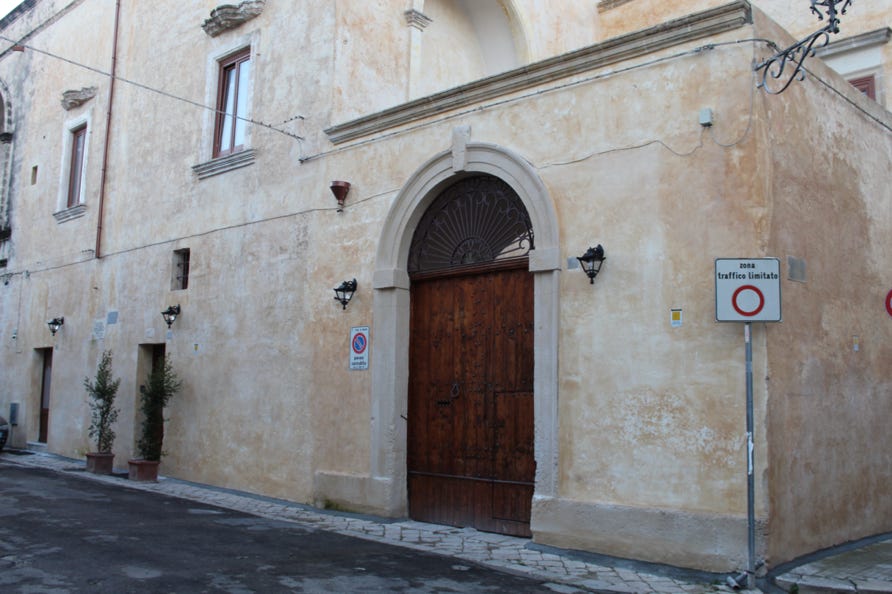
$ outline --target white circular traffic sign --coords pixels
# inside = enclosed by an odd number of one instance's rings
[[[746,259],[716,258],[715,263],[715,288],[716,322],[780,322],[782,318],[781,314],[780,261],[775,258],[756,258]]]
[[[732,305],[735,311],[741,316],[750,317],[754,316],[761,312],[765,304],[765,297],[758,287],[751,285],[742,285],[733,293],[732,300]]]

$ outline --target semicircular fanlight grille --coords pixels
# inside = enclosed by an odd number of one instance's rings
[[[408,270],[409,274],[442,270],[503,259],[524,256],[534,247],[532,225],[528,214],[520,198],[508,184],[493,176],[482,175],[462,179],[445,189],[428,208],[414,233],[409,255]]]

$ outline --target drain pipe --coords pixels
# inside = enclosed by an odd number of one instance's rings
[[[97,226],[94,253],[94,258],[98,259],[102,257],[101,250],[101,242],[103,225],[104,205],[107,181],[107,174],[113,103],[116,77],[117,53],[119,30],[119,22],[121,2],[116,0],[111,67],[108,104],[102,166],[101,173]]]

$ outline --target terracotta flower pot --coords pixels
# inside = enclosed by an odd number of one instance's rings
[[[132,459],[128,461],[129,467],[129,480],[140,481],[157,481],[159,461],[153,461],[138,459]]]
[[[95,452],[93,453],[86,453],[86,471],[97,474],[112,474],[113,470],[114,453],[105,453]]]

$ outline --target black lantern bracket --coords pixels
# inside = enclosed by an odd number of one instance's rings
[[[767,93],[775,95],[783,92],[796,80],[802,81],[805,77],[804,63],[806,59],[815,55],[816,50],[829,44],[830,34],[839,34],[840,15],[844,15],[854,0],[811,0],[811,12],[817,15],[819,19],[823,21],[826,13],[827,24],[802,40],[783,50],[777,50],[777,46],[770,44],[778,51],[775,55],[755,66],[754,70],[761,73],[761,80],[756,87],[764,89]],[[778,81],[782,83],[780,87],[772,88],[770,81]]]
[[[170,306],[165,310],[161,312],[162,317],[166,323],[169,329],[173,323],[177,318],[180,315],[181,309],[179,304],[174,306]]]
[[[576,258],[584,271],[590,280],[590,284],[593,284],[595,278],[598,274],[606,258],[603,246],[599,244],[595,247],[589,247],[585,254]]]
[[[50,331],[54,337],[57,332],[64,324],[64,316],[55,317],[47,322]]]
[[[355,278],[349,281],[344,281],[337,287],[333,289],[336,294],[334,299],[342,304],[344,310],[346,310],[347,305],[351,300],[357,288],[357,282]]]

